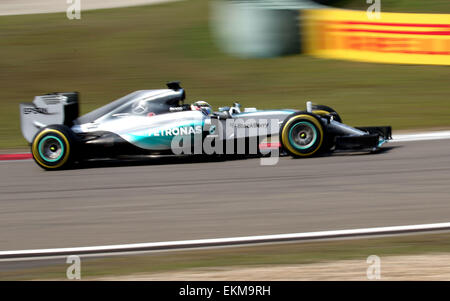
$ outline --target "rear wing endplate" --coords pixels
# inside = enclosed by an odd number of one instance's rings
[[[73,92],[61,93],[57,92],[41,96],[36,96],[32,103],[21,103],[20,106],[21,130],[24,137],[30,144],[34,137],[39,130],[47,125],[58,124],[63,124],[68,126],[72,125],[74,120],[78,117],[79,113],[78,96],[78,92]]]

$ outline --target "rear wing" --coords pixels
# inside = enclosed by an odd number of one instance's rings
[[[20,106],[21,128],[24,138],[30,143],[31,143],[36,133],[42,128],[48,125],[57,124],[63,124],[68,126],[72,126],[74,120],[79,116],[78,92],[56,92],[53,93],[35,97],[32,103],[21,103]]]

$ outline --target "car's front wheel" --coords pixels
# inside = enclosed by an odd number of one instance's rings
[[[33,158],[38,165],[47,170],[65,169],[71,166],[74,160],[74,155],[75,141],[73,132],[67,126],[61,125],[52,125],[44,128],[39,132],[36,135],[31,145],[31,150]]]
[[[332,108],[328,106],[322,105],[313,105],[312,108],[312,113],[313,113],[317,115],[331,115],[335,121],[342,123],[342,119],[338,113]]]
[[[291,155],[295,157],[308,157],[318,153],[323,144],[324,138],[324,133],[323,126],[319,118],[307,112],[300,112],[290,116],[285,120],[280,129],[280,134],[282,147]]]

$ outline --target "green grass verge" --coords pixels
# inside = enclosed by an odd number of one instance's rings
[[[184,271],[195,268],[277,265],[283,265],[304,264],[340,260],[359,259],[364,260],[370,255],[384,256],[435,253],[450,253],[450,233],[445,234],[435,234],[380,238],[307,243],[297,243],[268,245],[249,247],[238,247],[191,251],[182,251],[163,253],[154,253],[143,255],[110,257],[101,259],[82,259],[81,269],[83,279],[107,276],[129,275],[139,273],[150,273],[174,271]],[[40,267],[31,269],[10,271],[4,271],[0,273],[0,280],[61,279],[65,279],[68,264],[64,264],[65,260],[61,259],[61,264],[48,267]]]
[[[277,58],[244,60],[225,55],[216,47],[208,25],[209,5],[207,0],[197,0],[151,6],[82,12],[82,20],[67,20],[65,13],[0,17],[0,148],[23,148],[26,144],[20,133],[19,103],[31,101],[34,96],[54,91],[81,91],[81,108],[84,113],[137,89],[162,88],[167,80],[181,80],[183,85],[187,89],[188,101],[206,100],[214,106],[229,104],[238,100],[245,106],[256,106],[262,108],[304,108],[306,100],[329,105],[338,110],[345,122],[354,125],[393,125],[394,129],[402,129],[450,126],[450,115],[449,88],[450,68],[437,66],[418,66],[374,64],[319,59],[298,55]]]

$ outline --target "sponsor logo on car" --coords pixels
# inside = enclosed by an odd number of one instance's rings
[[[32,107],[26,107],[23,109],[23,113],[26,114],[41,114],[50,115],[50,114],[46,108]]]
[[[184,135],[201,134],[202,132],[202,128],[201,124],[196,126],[189,126],[177,127],[166,129],[154,129],[150,130],[148,136],[175,136]]]
[[[251,120],[244,123],[245,122],[236,122],[234,123],[234,127],[239,128],[266,128],[268,127],[268,123],[263,121],[261,122],[256,122],[252,120]]]

